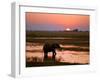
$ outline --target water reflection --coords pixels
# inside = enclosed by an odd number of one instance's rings
[[[88,47],[79,46],[71,45],[65,45],[61,44],[59,45],[65,49],[60,50],[56,50],[57,53],[56,58],[57,63],[58,62],[62,62],[77,63],[81,63],[82,64],[89,63],[89,51],[86,50],[85,52],[85,50],[81,51],[77,51],[76,49],[74,50],[74,48],[77,48],[88,49]],[[43,62],[44,53],[43,52],[42,47],[43,49],[43,44],[37,43],[27,43],[26,46],[27,44],[26,49],[26,62]],[[49,58],[53,57],[52,56],[52,52],[49,52],[48,55]],[[73,50],[67,50],[68,48],[72,48]]]

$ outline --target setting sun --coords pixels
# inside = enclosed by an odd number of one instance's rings
[[[66,14],[54,14],[40,13],[35,13],[27,12],[26,15],[26,20],[27,30],[40,30],[45,31],[43,30],[47,31],[45,30],[49,31],[53,31],[51,30],[56,31],[61,31],[59,30],[63,31],[67,30],[65,31],[70,31],[71,28],[71,30],[74,29],[80,29],[82,31],[88,31],[89,29],[89,16],[87,15],[82,15],[68,14],[64,15]]]
[[[70,28],[66,28],[66,31],[71,31],[71,29]]]

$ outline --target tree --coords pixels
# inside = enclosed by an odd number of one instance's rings
[[[74,29],[73,32],[78,32],[79,30],[78,29]]]

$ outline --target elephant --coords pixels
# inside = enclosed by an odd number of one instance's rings
[[[52,52],[53,54],[52,59],[55,59],[56,53],[56,51],[55,50],[60,48],[60,45],[57,43],[45,43],[43,47],[44,55],[44,59],[47,59],[48,58],[47,54],[48,56],[48,52]]]

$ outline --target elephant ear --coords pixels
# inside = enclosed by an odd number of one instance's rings
[[[58,43],[54,43],[53,46],[55,48],[60,48],[60,45]]]

